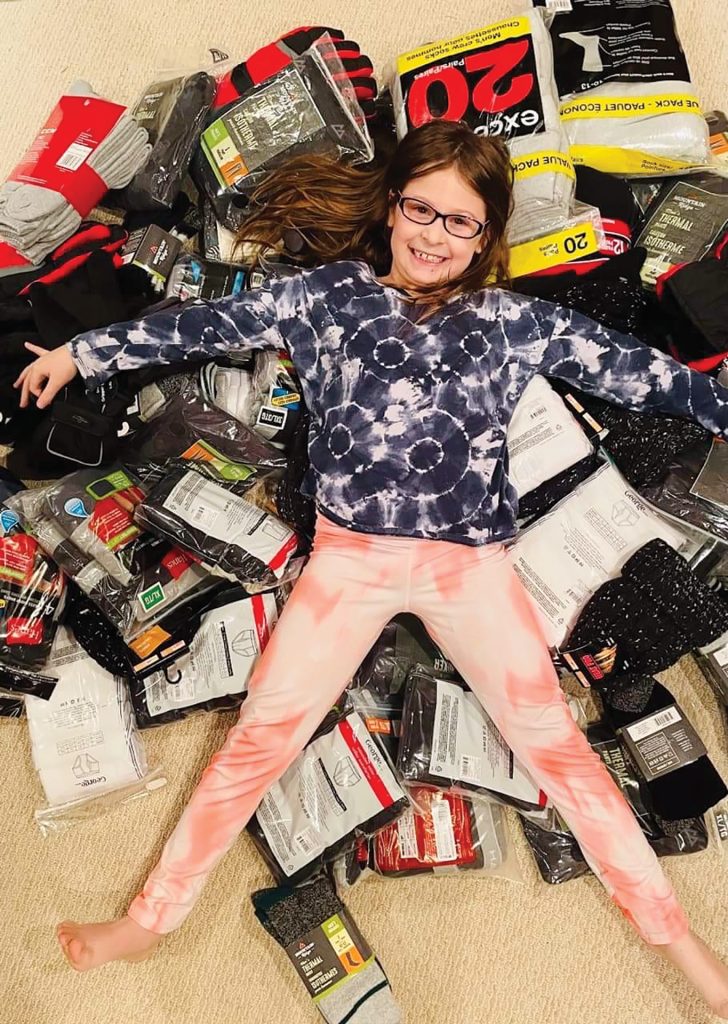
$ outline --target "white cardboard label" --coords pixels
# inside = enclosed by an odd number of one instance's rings
[[[430,809],[433,821],[436,852],[438,862],[445,862],[457,860],[457,852],[453,825],[450,806],[447,800],[436,800],[431,802]]]
[[[542,376],[535,376],[528,384],[515,408],[507,433],[507,444],[509,456],[509,476],[519,495],[522,496],[592,453],[592,446],[578,423],[561,398]]]
[[[287,526],[243,498],[235,495],[197,473],[190,471],[185,474],[163,502],[163,507],[179,516],[192,526],[219,540],[238,545],[269,566],[294,534]],[[275,574],[282,575],[282,566]]]
[[[549,513],[522,533],[511,550],[514,568],[540,614],[549,645],[557,646],[564,640],[582,607],[601,585],[618,574],[621,567],[639,548],[655,538],[660,538],[677,550],[684,542],[683,535],[655,513],[626,482],[613,466],[606,464]]]
[[[509,748],[473,693],[463,690],[459,685],[438,679],[433,745],[430,761],[430,773],[439,777],[469,782],[505,795],[536,804],[539,800],[539,789]]]
[[[332,730],[310,743],[279,780],[267,792],[256,812],[257,819],[276,859],[286,875],[290,876],[320,855],[330,846],[386,807],[405,795],[358,713],[352,712]],[[384,786],[389,796],[389,802],[383,805],[368,779],[368,774]],[[352,743],[347,739],[345,724],[354,734]]]
[[[155,672],[144,680],[149,714],[153,716],[183,707],[189,707],[218,697],[246,692],[249,677],[261,652],[260,633],[269,634],[277,618],[277,606],[274,594],[268,593],[241,600],[211,610],[205,614],[189,651],[174,664],[174,675],[181,674],[181,680],[171,684],[163,672]]]

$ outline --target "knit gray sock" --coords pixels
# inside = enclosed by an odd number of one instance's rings
[[[386,976],[327,878],[316,878],[311,883],[293,888],[286,886],[256,891],[252,896],[256,915],[266,929],[287,952],[327,1024],[400,1024],[401,1017]]]

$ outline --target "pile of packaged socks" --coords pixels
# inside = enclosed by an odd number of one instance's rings
[[[248,681],[308,556],[313,532],[313,502],[299,492],[307,467],[308,412],[288,352],[274,351],[124,372],[91,394],[74,382],[45,410],[19,409],[13,381],[33,357],[25,342],[53,349],[81,333],[191,301],[234,294],[312,263],[304,238],[290,231],[277,252],[264,258],[234,245],[256,183],[296,153],[322,152],[353,162],[385,161],[397,136],[437,116],[467,121],[476,132],[505,137],[513,164],[515,208],[509,238],[515,290],[578,310],[723,380],[728,374],[728,184],[717,163],[726,122],[720,111],[702,118],[666,0],[646,2],[640,29],[655,42],[650,59],[627,60],[634,3],[534,0],[530,12],[489,25],[463,26],[462,35],[400,54],[390,92],[379,94],[370,59],[339,28],[300,28],[244,59],[175,76],[151,74],[130,110],[75,82],[59,100],[37,140],[0,187],[0,442],[11,447],[0,483],[0,717],[26,717],[43,802],[35,813],[42,831],[53,831],[163,784],[163,769],[147,762],[142,733],[202,712],[233,711],[245,700]],[[728,460],[701,426],[663,416],[631,413],[537,376],[525,390],[508,431],[510,475],[519,496],[520,529],[510,554],[540,616],[558,669],[592,689],[601,717],[588,723],[572,695],[573,711],[659,856],[702,851],[710,839],[706,819],[728,792],[685,711],[656,676],[693,650],[728,709]],[[306,748],[264,797],[247,827],[277,884],[252,895],[257,917],[290,957],[326,1021],[400,1020],[385,973],[337,894],[369,875],[521,877],[510,825],[518,819],[543,879],[556,885],[590,870],[575,838],[507,746],[460,676],[411,615],[390,622]],[[681,755],[668,764],[656,754],[678,736]]]

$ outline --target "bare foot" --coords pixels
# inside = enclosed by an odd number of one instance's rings
[[[57,926],[56,933],[63,952],[70,965],[77,971],[86,971],[110,961],[121,959],[133,961],[144,959],[149,956],[160,941],[162,936],[145,929],[126,916],[119,920],[101,923],[83,924],[66,921]]]
[[[706,944],[695,934],[691,931],[684,938],[670,944],[656,945],[652,947],[680,970],[707,1002],[714,1014],[723,1019],[728,1019],[728,968]]]

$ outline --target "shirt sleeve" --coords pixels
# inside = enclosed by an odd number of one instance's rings
[[[654,411],[694,420],[712,433],[728,440],[728,390],[710,376],[693,370],[631,336],[610,330],[578,312],[543,302],[547,309],[544,326],[551,330],[538,372],[575,384],[578,388],[636,411]]]
[[[233,351],[242,352],[271,348],[286,348],[287,334],[305,319],[304,296],[300,274],[291,277],[274,280],[269,286],[211,300],[195,299],[171,310],[158,312],[140,319],[86,332],[75,337],[68,344],[72,356],[89,389],[94,389],[120,371],[179,361],[206,361]]]

